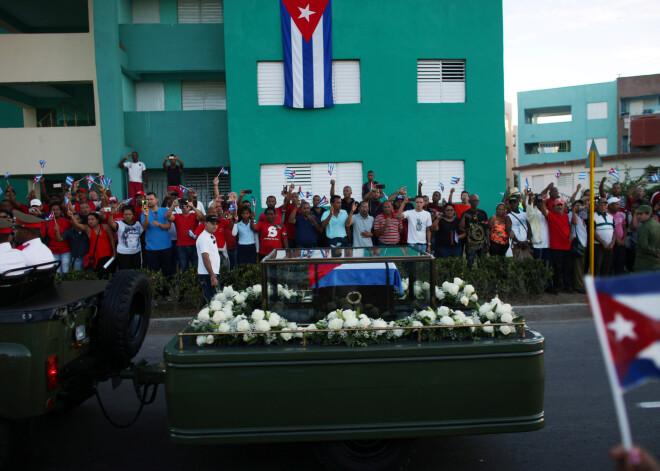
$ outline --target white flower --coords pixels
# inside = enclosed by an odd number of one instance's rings
[[[335,319],[339,317],[339,313],[342,312],[337,310],[329,313],[326,318],[329,320]]]
[[[284,332],[279,335],[281,336],[283,340],[288,341],[293,337],[293,333],[288,332]]]
[[[250,324],[247,320],[243,319],[241,319],[241,320],[237,322],[236,327],[237,331],[240,332],[247,332],[251,331]]]
[[[436,286],[435,289],[435,295],[438,300],[442,300],[445,298],[445,294],[443,290],[439,287]]]
[[[471,285],[469,284],[464,287],[464,291],[465,295],[469,297],[470,296],[475,292],[475,288]]]
[[[220,323],[226,320],[228,316],[226,312],[221,310],[218,311],[217,311],[213,314],[212,321],[215,323]]]
[[[413,321],[412,323],[412,327],[419,327],[424,325],[421,322],[417,321]]]
[[[418,297],[422,295],[422,288],[416,283],[414,287],[414,294],[417,298]]]
[[[449,315],[450,311],[450,309],[449,308],[445,306],[441,306],[438,310],[438,314],[441,318],[442,317]]]
[[[495,298],[491,299],[491,305],[493,306],[497,305],[502,304],[502,301],[496,296]]]
[[[481,315],[485,315],[489,312],[492,311],[492,306],[488,303],[484,303],[479,309],[479,314]]]
[[[465,324],[467,319],[466,315],[463,313],[459,311],[458,311],[454,314],[453,318],[457,323],[461,324]]]
[[[261,332],[267,332],[271,330],[269,322],[265,320],[260,320],[255,322],[255,330]]]
[[[268,319],[268,322],[270,326],[274,327],[278,325],[281,319],[281,317],[276,313],[271,313]]]
[[[254,293],[257,294],[261,294],[262,290],[262,288],[261,284],[257,284],[252,287]]]
[[[500,332],[505,335],[509,335],[512,331],[511,327],[510,327],[506,325],[499,327]]]
[[[206,343],[207,344],[211,345],[214,341],[214,336],[212,335],[207,335],[206,340],[205,339]]]
[[[492,334],[494,330],[492,326],[489,326],[490,322],[491,321],[487,321],[482,328],[485,333],[487,333]]]
[[[206,337],[205,335],[201,335],[196,337],[196,342],[198,346],[204,346],[206,343]]]
[[[501,304],[497,306],[496,312],[501,315],[506,314],[512,314],[512,306],[509,304]]]
[[[429,310],[426,310],[421,312],[421,316],[427,318],[431,321],[435,321],[437,316],[436,315],[434,312]]]
[[[218,327],[218,332],[224,333],[230,331],[230,325],[227,323],[222,322]]]
[[[468,297],[464,296],[463,295],[460,299],[460,303],[464,305],[464,306],[468,306],[468,305],[470,301]]]
[[[381,319],[377,319],[372,322],[372,327],[377,328],[381,328],[388,327],[388,323]],[[380,335],[386,332],[385,330],[377,330],[379,331],[374,331],[376,335]]]
[[[231,285],[229,286],[225,286],[223,289],[222,294],[223,294],[227,297],[233,297],[235,293],[235,292],[232,286]]]
[[[229,318],[233,317],[232,307],[225,305],[222,309],[222,312],[224,312],[228,319]]]
[[[226,296],[221,292],[220,292],[214,296],[213,300],[217,300],[223,302],[226,300]]]
[[[352,319],[357,319],[356,312],[352,310],[346,310],[342,311],[342,318],[346,321]]]
[[[455,325],[455,320],[448,316],[444,316],[440,319],[440,323],[443,325],[452,326],[450,325]]]
[[[341,329],[343,326],[343,320],[338,318],[336,318],[331,320],[328,324],[329,329],[336,330]]]
[[[425,291],[429,291],[430,289],[430,284],[427,282],[423,282],[422,285],[422,289]]]
[[[490,311],[485,314],[488,320],[494,320],[496,318],[496,314],[492,311]]]
[[[223,306],[222,302],[214,299],[209,304],[209,306],[210,310],[215,311],[221,310]]]
[[[463,280],[457,277],[455,277],[453,281],[454,284],[459,286],[460,287],[464,282]]]
[[[502,315],[501,314],[500,321],[503,323],[510,323],[513,321],[513,317],[511,314],[507,313],[506,313]]]
[[[358,320],[354,315],[353,317],[349,317],[349,318],[345,320],[344,324],[346,328],[356,328],[358,325]]]
[[[475,323],[473,319],[474,318],[469,317],[465,319],[465,324],[470,325],[474,325]],[[471,331],[474,332],[476,328],[474,327],[470,327]]]
[[[478,300],[478,297],[476,293],[473,293],[470,297],[470,301],[475,302]]]
[[[452,285],[452,284],[447,281],[444,281],[442,285],[442,290],[446,292],[449,292]]]
[[[197,318],[202,321],[208,321],[210,318],[210,314],[209,316],[210,311],[209,308],[203,308],[198,314]]]
[[[392,330],[393,335],[398,338],[398,337],[402,337],[405,331],[402,329],[396,329]]]
[[[318,330],[315,324],[309,324],[306,328],[305,330],[311,331],[314,330]]]
[[[253,321],[259,321],[264,319],[265,317],[265,313],[264,311],[259,309],[256,309],[252,312],[251,317]]]
[[[360,328],[369,328],[371,325],[371,319],[366,316],[367,315],[362,314],[359,319],[358,324]]]
[[[236,303],[237,304],[244,304],[246,299],[246,297],[244,294],[240,293],[234,296],[234,300]]]
[[[292,294],[290,290],[284,289],[281,293],[284,298],[289,299],[291,298]]]
[[[454,284],[451,284],[449,288],[449,292],[452,296],[456,296],[458,294],[459,290],[460,289],[458,285]]]

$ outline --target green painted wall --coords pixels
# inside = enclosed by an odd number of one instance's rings
[[[182,92],[181,81],[180,79],[172,78],[164,81],[164,87],[165,109],[167,111],[180,111],[182,108]]]
[[[187,168],[197,168],[229,166],[229,155],[227,133],[227,111],[202,111],[124,112],[126,144],[139,152],[140,158],[149,168],[160,168],[165,156],[174,153],[180,156]]]
[[[120,24],[119,29],[120,40],[128,55],[127,70],[136,73],[208,71],[225,70],[224,24]]]
[[[24,126],[23,112],[23,108],[19,106],[0,100],[0,128],[19,128]]]
[[[177,0],[160,0],[160,19],[162,24],[174,24],[178,23],[178,14],[177,7],[178,9],[178,4]]]
[[[122,73],[122,84],[123,106],[123,112],[131,111],[135,111],[136,107],[135,102],[135,94],[134,81],[129,77]]]
[[[124,24],[128,24],[132,23],[132,4],[131,0],[117,0],[118,12],[118,22]]]
[[[277,106],[257,106],[257,61],[282,59],[282,47],[279,2],[264,2],[257,0],[224,0],[230,153],[232,166],[232,188],[257,188],[260,164],[272,163],[322,161],[362,161],[364,172],[372,168],[387,188],[416,187],[416,160],[465,159],[465,180],[468,191],[480,193],[483,208],[491,213],[505,186],[505,158],[502,23],[502,4],[491,0],[458,1],[417,0],[412,8],[405,2],[366,0],[356,3],[349,0],[333,0],[333,59],[359,59],[361,66],[361,103],[320,110],[292,110]],[[466,59],[466,104],[417,104],[416,67],[417,59]]]

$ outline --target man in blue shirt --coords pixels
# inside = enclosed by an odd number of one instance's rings
[[[319,220],[315,214],[311,210],[309,203],[303,200],[300,207],[300,214],[297,214],[298,210],[295,206],[289,217],[288,223],[296,225],[295,237],[296,247],[305,248],[317,247],[317,233],[321,233],[323,229]]]
[[[149,211],[149,219],[150,223],[146,231],[145,238],[146,246],[145,254],[147,269],[155,271],[162,271],[164,275],[168,276],[174,274],[174,266],[173,253],[171,249],[171,239],[169,233],[171,222],[167,220],[165,216],[168,208],[158,207],[158,198],[152,191],[147,194],[147,200]],[[143,214],[141,218],[143,222],[145,217]]]
[[[352,216],[357,208],[357,202],[353,201],[350,214],[341,208],[342,200],[338,194],[331,197],[331,209],[322,215],[322,226],[325,230],[328,243],[330,247],[349,246],[346,228],[352,224]]]

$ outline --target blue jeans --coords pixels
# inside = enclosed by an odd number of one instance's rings
[[[462,257],[463,251],[463,245],[455,245],[453,246],[436,246],[434,253],[434,256],[439,258]]]
[[[53,254],[54,260],[58,260],[62,263],[58,269],[58,274],[68,273],[69,271],[71,260],[71,252],[60,254]]]
[[[472,268],[473,265],[475,260],[475,256],[479,258],[483,258],[487,250],[483,249],[475,250],[468,249],[466,246],[465,251],[468,268]]]
[[[421,251],[422,252],[426,252],[426,249],[427,245],[423,243],[419,244],[409,244],[413,247]]]
[[[83,270],[83,261],[84,257],[73,257],[73,270]]]
[[[328,237],[327,242],[330,247],[340,247],[338,246],[345,247],[350,247],[348,239],[348,237],[336,237],[334,238],[329,238]]]
[[[239,244],[237,247],[237,261],[238,265],[250,264],[256,262],[256,244],[243,245]]]
[[[234,249],[228,250],[227,251],[231,269],[236,268],[238,264],[238,257],[237,259],[238,250],[236,246]]]
[[[217,287],[212,286],[211,279],[210,275],[197,274],[202,285],[204,297],[208,303],[213,297],[216,293],[219,286]],[[216,276],[220,285],[220,276],[218,273]]]
[[[189,266],[197,266],[198,262],[198,257],[195,245],[191,245],[187,246],[177,246],[176,248],[180,271],[185,272]]]

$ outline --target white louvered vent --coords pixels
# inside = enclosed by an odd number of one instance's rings
[[[332,62],[332,81],[334,104],[342,104],[361,103],[360,74],[360,60],[338,60]]]
[[[432,161],[417,161],[417,181],[425,180],[422,189],[422,193],[431,197],[433,192],[437,191],[441,192],[443,198],[448,199],[451,188],[455,189],[453,198],[453,202],[460,202],[460,193],[465,190],[464,167],[464,160],[434,160]],[[458,184],[452,185],[451,183],[453,177],[460,178]],[[441,184],[445,186],[443,192]]]
[[[465,60],[418,60],[417,67],[418,103],[454,103],[465,102],[465,85],[466,79]]]
[[[182,81],[182,110],[226,110],[226,83],[222,81]]]
[[[223,4],[222,0],[178,0],[178,23],[223,23]]]
[[[284,87],[283,64],[281,61],[276,61],[272,62],[257,62],[257,69],[258,105],[278,105],[282,106],[284,102]]]

